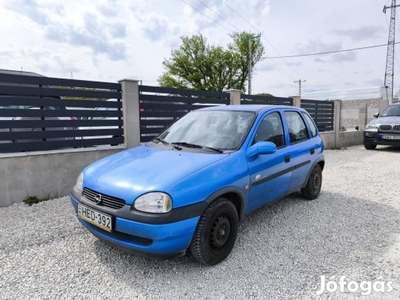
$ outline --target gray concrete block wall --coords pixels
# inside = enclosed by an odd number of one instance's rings
[[[0,207],[8,206],[13,204],[22,202],[28,196],[35,196],[39,198],[58,197],[68,195],[75,183],[77,177],[84,167],[97,160],[121,151],[125,149],[122,145],[115,147],[98,147],[82,149],[75,149],[55,151],[35,152],[27,154],[23,153],[11,154],[0,154]]]
[[[371,99],[347,100],[341,101],[341,113],[340,128],[353,129],[357,126],[361,127],[360,126],[360,121],[365,124],[372,120],[374,114],[380,112],[388,105],[388,101],[381,98],[373,98]],[[364,120],[360,120],[361,117]],[[365,115],[362,114],[365,113]]]

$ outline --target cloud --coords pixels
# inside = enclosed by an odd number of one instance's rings
[[[353,42],[357,42],[365,40],[379,38],[382,36],[383,28],[382,28],[378,26],[364,26],[357,29],[340,30],[336,30],[332,32],[335,34],[341,36],[349,37]]]
[[[6,8],[27,17],[31,20],[38,24],[42,25],[46,25],[48,22],[48,18],[46,14],[38,3],[37,4],[35,0],[18,0],[14,1],[7,1],[5,4],[5,8]]]
[[[144,37],[150,40],[151,41],[158,41],[164,39],[167,35],[169,30],[168,29],[168,25],[169,27],[168,20],[164,17],[156,14],[152,14],[142,22],[145,26],[142,26],[142,31],[144,35]]]
[[[306,43],[299,43],[295,45],[296,53],[302,54],[315,53],[331,51],[340,50],[342,47],[341,42],[324,42],[320,40],[317,40],[313,39],[315,40],[310,40]]]
[[[123,60],[126,56],[126,49],[124,44],[118,40],[126,37],[126,31],[124,23],[117,18],[112,19],[106,14],[114,10],[111,6],[97,6],[99,11],[94,10],[89,12],[84,10],[80,15],[76,15],[72,18],[65,18],[65,9],[61,5],[53,4],[39,5],[35,0],[18,0],[11,2],[7,2],[7,8],[17,13],[26,17],[35,23],[41,26],[44,32],[44,36],[55,42],[64,43],[77,46],[89,47],[96,54],[105,54],[112,60]]]
[[[330,59],[334,62],[352,62],[357,60],[357,52],[353,51],[351,52],[345,52],[332,54],[332,59]]]
[[[376,86],[381,86],[383,85],[383,81],[382,79],[374,78],[376,79],[372,79],[367,81],[366,82],[367,85]]]

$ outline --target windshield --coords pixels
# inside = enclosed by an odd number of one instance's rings
[[[235,150],[239,148],[249,129],[253,121],[255,115],[253,112],[233,111],[194,111],[189,113],[176,122],[170,127],[161,133],[155,140],[170,143],[189,144],[223,150]]]
[[[390,105],[381,113],[380,117],[400,116],[400,105]]]

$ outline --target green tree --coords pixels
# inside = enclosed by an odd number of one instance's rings
[[[190,37],[181,37],[182,43],[180,47],[172,50],[170,59],[165,59],[163,63],[165,71],[158,79],[159,85],[165,87],[182,88],[213,91],[222,91],[228,89],[234,89],[245,90],[245,84],[248,76],[249,56],[249,42],[251,42],[252,56],[251,64],[252,68],[260,61],[264,52],[264,47],[259,39],[254,39],[252,33],[247,32],[231,33],[232,42],[228,45],[227,50],[220,46],[208,45],[206,38],[201,35],[194,35]]]

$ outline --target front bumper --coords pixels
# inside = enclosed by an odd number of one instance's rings
[[[161,256],[170,256],[184,252],[189,246],[200,216],[198,216],[172,223],[160,224],[148,224],[130,220],[114,216],[114,228],[112,233],[103,230],[85,221],[78,218],[79,222],[94,235],[98,238],[125,250],[129,252],[136,252],[146,254]],[[70,199],[76,214],[79,201],[75,198],[73,194],[70,194]],[[93,206],[94,209],[99,210],[99,208]]]
[[[400,146],[400,133],[395,133],[389,132],[391,133],[382,132],[368,131],[364,131],[364,144],[373,145],[387,145]],[[389,138],[387,137],[392,137],[394,138]]]

